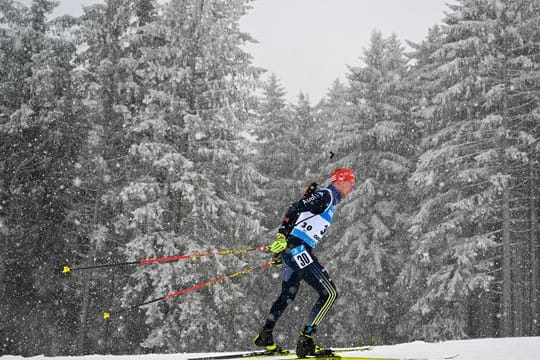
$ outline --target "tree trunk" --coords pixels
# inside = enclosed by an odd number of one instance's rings
[[[3,302],[6,292],[6,271],[7,263],[6,265],[7,259],[7,236],[2,235],[3,241],[0,250],[0,303]],[[1,232],[3,230],[1,229],[0,229]]]
[[[511,290],[512,292],[511,273],[511,252],[510,229],[509,190],[510,192],[508,185],[506,185],[503,194],[503,217],[502,246],[503,244],[502,279],[502,336],[508,337],[513,335],[512,326],[512,297]]]
[[[511,190],[510,181],[510,166],[505,151],[508,145],[508,140],[503,137],[501,144],[501,153],[502,175],[508,177],[505,179],[502,197],[502,243],[503,247],[502,262],[502,320],[502,336],[508,337],[513,335],[512,300],[512,252],[510,228],[511,215],[510,212],[510,194]],[[503,121],[502,126],[504,130],[509,129],[508,110],[508,98],[504,95],[502,105],[502,113]],[[509,85],[507,80],[508,76],[505,72],[503,79],[505,82],[505,94],[509,94]],[[508,69],[505,63],[504,69]]]
[[[116,352],[115,343],[113,337],[111,333],[111,321],[103,321],[101,334],[103,341],[103,348],[107,354],[112,354]],[[107,302],[108,306],[107,309],[111,309],[113,307],[115,298],[117,297],[116,288],[116,279],[115,275],[116,273],[115,269],[112,268],[108,270],[108,275],[107,280],[109,283],[108,299]]]
[[[539,271],[537,254],[538,256],[538,216],[537,212],[540,205],[538,201],[538,192],[537,183],[538,169],[537,171],[538,162],[534,157],[534,149],[531,149],[530,154],[531,158],[529,162],[529,178],[530,200],[530,236],[529,241],[530,271],[530,302],[531,326],[529,334],[531,336],[535,336],[540,335],[540,321],[539,310],[540,312],[538,297],[539,296],[538,289],[539,284],[538,279]]]
[[[79,332],[77,340],[77,353],[84,354],[87,352],[87,323],[90,304],[90,279],[91,272],[82,272],[82,283],[83,289],[82,296],[82,300],[80,318]],[[103,169],[99,175],[97,186],[96,197],[94,207],[92,222],[95,226],[99,224],[99,218],[101,207],[101,200],[103,189]],[[87,260],[85,266],[88,267],[94,266],[94,261],[96,254],[96,245],[92,235],[91,234]]]

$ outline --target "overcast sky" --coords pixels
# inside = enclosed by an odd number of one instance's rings
[[[447,8],[446,3],[454,3],[454,0],[256,0],[252,3],[253,9],[241,20],[241,29],[250,34],[260,42],[246,48],[254,57],[254,64],[276,74],[287,92],[287,100],[295,102],[300,91],[309,94],[312,104],[316,103],[326,94],[328,89],[336,78],[344,79],[347,69],[346,65],[359,65],[363,50],[368,47],[371,32],[375,29],[382,31],[386,37],[395,32],[402,41],[407,40],[418,42],[425,38],[428,28],[441,21]],[[55,14],[59,15],[67,13],[79,16],[82,12],[82,5],[104,2],[99,0],[61,0]],[[31,0],[26,0],[22,2],[29,4]]]
[[[441,21],[447,8],[446,3],[454,3],[454,0],[256,0],[251,11],[241,22],[242,29],[257,39],[259,44],[249,47],[249,52],[254,55],[254,63],[276,74],[287,91],[289,101],[296,102],[299,91],[309,94],[312,104],[316,103],[326,94],[328,89],[336,78],[344,79],[347,69],[346,65],[360,65],[364,49],[368,47],[372,30],[381,30],[386,37],[394,33],[405,43],[404,39],[418,42],[424,39],[429,28]]]

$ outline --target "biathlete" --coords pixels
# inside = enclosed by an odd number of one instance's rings
[[[313,335],[338,296],[336,287],[325,268],[321,265],[312,251],[323,237],[334,218],[334,207],[349,196],[354,189],[355,176],[352,170],[348,168],[343,168],[334,171],[331,176],[331,183],[325,188],[320,188],[315,190],[290,206],[276,235],[275,241],[270,245],[270,250],[278,257],[277,262],[283,262],[282,285],[281,293],[272,305],[264,325],[259,333],[254,339],[255,344],[269,350],[279,352],[284,351],[274,341],[272,333],[276,323],[288,305],[295,300],[301,280],[305,281],[317,292],[319,296],[310,313],[306,324],[299,336],[296,343],[296,353],[298,357],[302,357],[319,354],[320,348],[314,344]]]

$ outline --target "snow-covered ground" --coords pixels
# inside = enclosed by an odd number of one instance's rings
[[[428,343],[420,341],[390,346],[376,346],[372,350],[357,352],[347,352],[342,354],[350,357],[406,359],[419,359],[440,360],[445,359],[468,360],[540,360],[540,337],[520,337],[515,338],[480,339],[434,343]],[[54,357],[54,360],[184,360],[197,357],[227,354],[225,353],[194,353],[192,354],[162,354],[113,356],[97,355],[77,357]],[[21,360],[21,356],[2,356],[2,360]],[[257,359],[277,359],[277,357],[257,357]],[[43,355],[30,358],[36,360],[45,358]],[[290,356],[283,359],[294,359]]]

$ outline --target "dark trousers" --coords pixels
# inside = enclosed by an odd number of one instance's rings
[[[281,254],[284,261],[281,293],[272,306],[266,321],[266,327],[273,328],[278,319],[279,319],[288,305],[293,302],[299,289],[300,284],[302,280],[309,284],[312,288],[316,290],[319,296],[310,313],[307,324],[309,326],[318,326],[334,303],[337,297],[337,290],[328,273],[315,257],[313,263],[302,269],[295,264],[289,254],[285,253]]]

